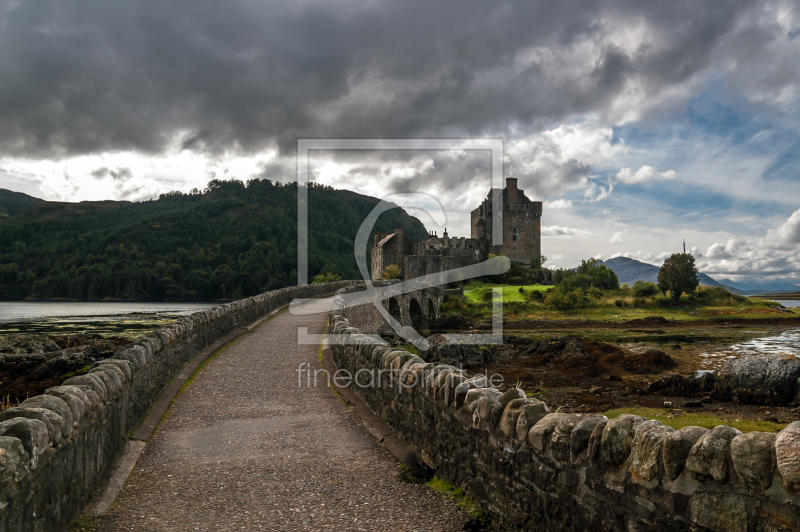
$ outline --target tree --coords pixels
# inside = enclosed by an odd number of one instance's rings
[[[312,284],[318,284],[332,282],[340,281],[342,279],[339,275],[329,272],[325,274],[320,274],[315,276],[312,280]]]
[[[673,300],[677,302],[684,292],[691,293],[699,286],[698,270],[693,255],[686,253],[678,253],[672,255],[665,260],[659,272],[658,279],[658,289],[665,293],[669,291]]]
[[[382,278],[385,280],[396,279],[400,277],[401,271],[398,265],[392,264],[385,268]]]

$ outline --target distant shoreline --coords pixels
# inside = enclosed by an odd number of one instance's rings
[[[771,300],[800,300],[800,292],[792,292],[794,293],[770,294],[766,294],[752,295],[747,297],[760,299]]]

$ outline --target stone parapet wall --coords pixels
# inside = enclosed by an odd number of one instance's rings
[[[295,298],[311,298],[326,295],[355,282],[338,282],[280,289],[194,313],[135,341],[119,350],[113,357],[99,362],[88,374],[70,378],[58,387],[48,389],[44,394],[24,401],[20,407],[0,411],[0,531],[65,531],[80,514],[128,439],[128,435],[138,427],[164,389],[201,350],[237,329],[250,324],[271,311],[286,305]]]
[[[610,421],[603,415],[551,413],[543,403],[514,388],[503,393],[488,386],[485,376],[472,376],[450,365],[428,363],[403,349],[392,348],[360,332],[357,312],[347,309],[353,321],[345,317],[342,300],[338,300],[330,316],[332,356],[337,366],[356,376],[355,392],[406,442],[415,446],[424,462],[441,478],[464,488],[481,503],[496,527],[502,530],[580,531],[595,530],[634,531],[787,531],[800,529],[800,422],[792,423],[779,433],[742,432],[724,425],[711,430],[689,426],[677,431],[658,422],[627,414]]]

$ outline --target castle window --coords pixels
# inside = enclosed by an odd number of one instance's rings
[[[512,228],[512,241],[516,241],[517,239],[517,228]]]

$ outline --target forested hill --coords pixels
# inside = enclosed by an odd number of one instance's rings
[[[16,214],[37,204],[44,200],[39,199],[20,192],[16,192],[4,189],[0,189],[0,219],[6,218],[12,215]]]
[[[201,301],[239,298],[297,283],[297,184],[280,185],[266,180],[243,182],[214,180],[204,192],[166,194],[155,200],[137,203],[113,201],[71,203],[41,202],[13,216],[0,218],[0,300],[17,300],[25,298],[95,300],[99,299]],[[311,184],[309,191],[309,276],[330,271],[350,280],[360,278],[353,254],[353,241],[361,223],[379,199]],[[374,228],[385,232],[401,225],[411,240],[420,240],[428,234],[423,224],[398,207],[383,214]]]

